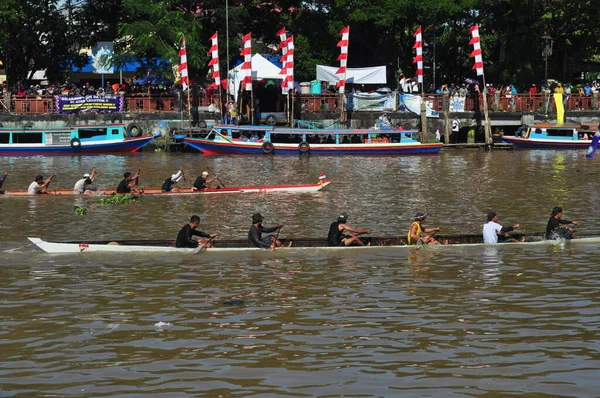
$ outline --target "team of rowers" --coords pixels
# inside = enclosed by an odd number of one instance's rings
[[[135,175],[130,172],[125,172],[121,181],[116,188],[116,192],[121,194],[132,193],[140,193],[138,186],[141,169],[139,167]],[[81,179],[77,180],[73,188],[73,194],[94,194],[98,193],[96,189],[91,187],[98,175],[94,167],[91,173],[85,173]],[[57,174],[51,174],[47,179],[38,174],[30,184],[27,191],[29,195],[41,195],[49,193],[49,186]],[[163,183],[161,189],[162,192],[180,192],[184,189],[174,186],[181,180],[187,181],[182,167],[177,172],[166,179]],[[218,179],[216,173],[213,178],[209,178],[209,171],[203,171],[195,180],[191,188],[185,188],[193,191],[203,190],[209,188],[209,184]],[[0,189],[8,174],[6,171],[0,179]]]
[[[370,234],[372,230],[353,227],[348,223],[348,213],[341,213],[335,221],[331,223],[327,239],[329,246],[356,246],[370,245],[370,241],[366,243],[358,236],[364,234]],[[262,224],[264,217],[259,213],[254,213],[252,217],[252,224],[248,233],[248,242],[251,247],[255,247],[273,250],[284,245],[277,237],[284,224],[280,223],[272,227],[266,227]],[[193,215],[188,224],[184,225],[179,232],[176,239],[176,247],[186,247],[195,248],[200,246],[208,248],[214,245],[210,242],[218,235],[205,233],[196,229],[199,225],[200,219],[197,215]],[[508,233],[521,226],[517,223],[509,227],[504,227],[498,223],[499,218],[496,212],[488,212],[487,221],[483,226],[483,242],[491,244],[509,242],[524,242],[524,237],[518,240]],[[409,245],[436,244],[447,244],[447,241],[441,242],[435,239],[435,234],[442,229],[438,227],[428,228],[423,225],[427,217],[426,213],[418,212],[409,228],[407,235],[407,241]],[[566,239],[573,239],[577,236],[570,226],[561,227],[561,225],[579,225],[578,221],[562,220],[563,208],[554,206],[548,221],[545,235],[546,239],[553,240],[561,238]],[[270,234],[263,237],[263,233],[271,233],[278,232],[274,235]],[[291,240],[286,247],[292,246]]]

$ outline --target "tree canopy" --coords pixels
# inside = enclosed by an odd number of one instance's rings
[[[565,81],[577,81],[583,72],[600,72],[600,30],[596,28],[600,13],[596,0],[569,1],[553,0],[271,0],[4,0],[0,3],[0,60],[4,63],[10,83],[27,80],[29,71],[46,69],[48,78],[57,82],[68,79],[71,67],[88,61],[79,51],[93,46],[96,41],[114,41],[118,55],[138,59],[144,71],[174,73],[156,60],[163,59],[177,66],[181,38],[185,34],[191,79],[204,84],[209,83],[208,56],[209,39],[215,32],[219,32],[221,70],[234,65],[239,58],[242,34],[252,32],[254,50],[274,52],[280,41],[275,33],[283,26],[295,39],[295,78],[302,81],[315,79],[315,64],[337,65],[339,29],[350,26],[349,67],[387,65],[389,86],[395,83],[395,72],[399,67],[409,76],[414,75],[414,32],[419,25],[423,27],[425,86],[461,81],[467,77],[475,77],[470,57],[469,27],[479,23],[486,80],[493,83],[511,83],[522,89],[530,84],[543,82],[545,69],[544,47],[552,44],[552,54],[548,56],[548,77]]]

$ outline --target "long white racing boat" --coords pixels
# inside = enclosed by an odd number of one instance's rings
[[[182,187],[173,192],[162,192],[160,187],[139,188],[137,195],[166,196],[191,196],[213,194],[257,193],[307,193],[319,191],[331,184],[333,180],[323,180],[316,183],[309,184],[289,185],[269,185],[257,186],[235,187],[223,187],[192,191],[190,187]],[[46,194],[36,195],[32,195],[28,194],[27,190],[6,190],[0,197],[68,197],[77,196],[104,197],[116,194],[116,189],[99,189],[93,194],[86,195],[73,193],[73,189],[48,189]]]
[[[212,242],[215,247],[207,248],[176,248],[173,240],[133,240],[111,241],[83,241],[49,242],[36,237],[27,238],[39,248],[48,253],[82,253],[86,252],[145,253],[168,252],[181,253],[219,253],[258,252],[264,249],[249,247],[247,240],[216,240]],[[293,242],[293,246],[276,248],[277,252],[326,250],[330,251],[398,249],[419,248],[419,246],[407,245],[405,238],[397,237],[373,237],[362,239],[370,246],[332,247],[328,246],[326,240],[313,238],[299,239],[288,239]],[[481,235],[459,235],[439,236],[440,240],[448,240],[448,245],[436,245],[435,248],[456,247],[498,247],[518,245],[524,246],[533,245],[555,245],[567,242],[572,243],[600,243],[600,236],[594,236],[584,237],[568,241],[544,240],[542,234],[526,235],[526,242],[493,244],[484,244],[481,240]],[[286,245],[286,239],[279,239]],[[523,235],[512,235],[518,237]]]

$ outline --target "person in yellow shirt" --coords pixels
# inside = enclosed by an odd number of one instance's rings
[[[427,217],[426,213],[418,212],[415,216],[414,220],[409,229],[408,234],[407,240],[409,245],[419,244],[419,240],[423,244],[439,244],[441,243],[434,238],[435,233],[439,232],[442,229],[438,227],[434,228],[424,228],[423,223]]]

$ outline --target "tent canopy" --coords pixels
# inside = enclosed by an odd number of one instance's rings
[[[346,68],[346,83],[361,84],[387,84],[386,66],[375,66],[377,67],[355,68]],[[330,83],[336,83],[340,80],[336,73],[339,67],[332,67],[320,65],[316,65],[316,79],[322,81],[326,81]]]
[[[256,53],[252,57],[252,80],[275,79],[282,79],[285,77],[280,74],[281,69],[261,55]],[[241,79],[240,73],[242,64],[240,64],[228,71],[229,88],[229,92],[232,93],[237,101],[238,92]]]

